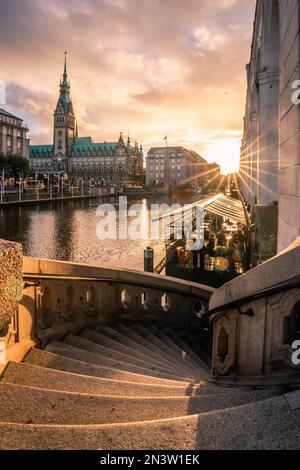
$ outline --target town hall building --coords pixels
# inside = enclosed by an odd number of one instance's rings
[[[107,142],[97,143],[90,137],[79,137],[77,125],[70,93],[70,83],[68,79],[66,54],[65,59],[63,78],[60,84],[60,93],[54,114],[53,133],[53,144],[45,145],[30,145],[30,164],[32,171],[36,174],[45,175],[63,173],[75,184],[80,180],[86,183],[92,180],[99,184],[139,184],[143,182],[143,150],[140,144],[131,145],[130,138],[125,141],[121,132],[117,142]]]

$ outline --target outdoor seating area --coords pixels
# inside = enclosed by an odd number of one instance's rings
[[[192,251],[186,248],[186,239],[176,240],[167,247],[167,274],[185,279],[203,283],[214,287],[218,287],[223,283],[228,281],[239,275],[243,274],[249,269],[250,265],[249,231],[244,217],[242,217],[240,212],[234,212],[239,206],[239,201],[227,197],[227,207],[225,207],[225,196],[222,195],[219,199],[204,207],[205,213],[203,232],[204,242],[202,249]],[[224,205],[221,211],[220,204]]]

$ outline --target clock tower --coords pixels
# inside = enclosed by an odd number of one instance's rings
[[[70,84],[67,73],[67,54],[65,51],[65,57],[63,79],[60,83],[60,92],[55,112],[54,113],[54,154],[58,161],[61,161],[67,157],[70,156],[75,137],[75,119],[72,101],[70,95]]]

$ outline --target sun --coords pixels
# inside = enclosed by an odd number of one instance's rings
[[[221,167],[221,174],[225,175],[238,172],[239,168],[240,154],[240,139],[236,138],[226,138],[213,142],[204,154],[209,161],[218,163]]]

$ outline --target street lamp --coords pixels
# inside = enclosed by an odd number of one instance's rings
[[[1,203],[3,202],[4,192],[4,179],[5,181],[4,167],[2,170],[1,185],[0,191],[1,197]]]

